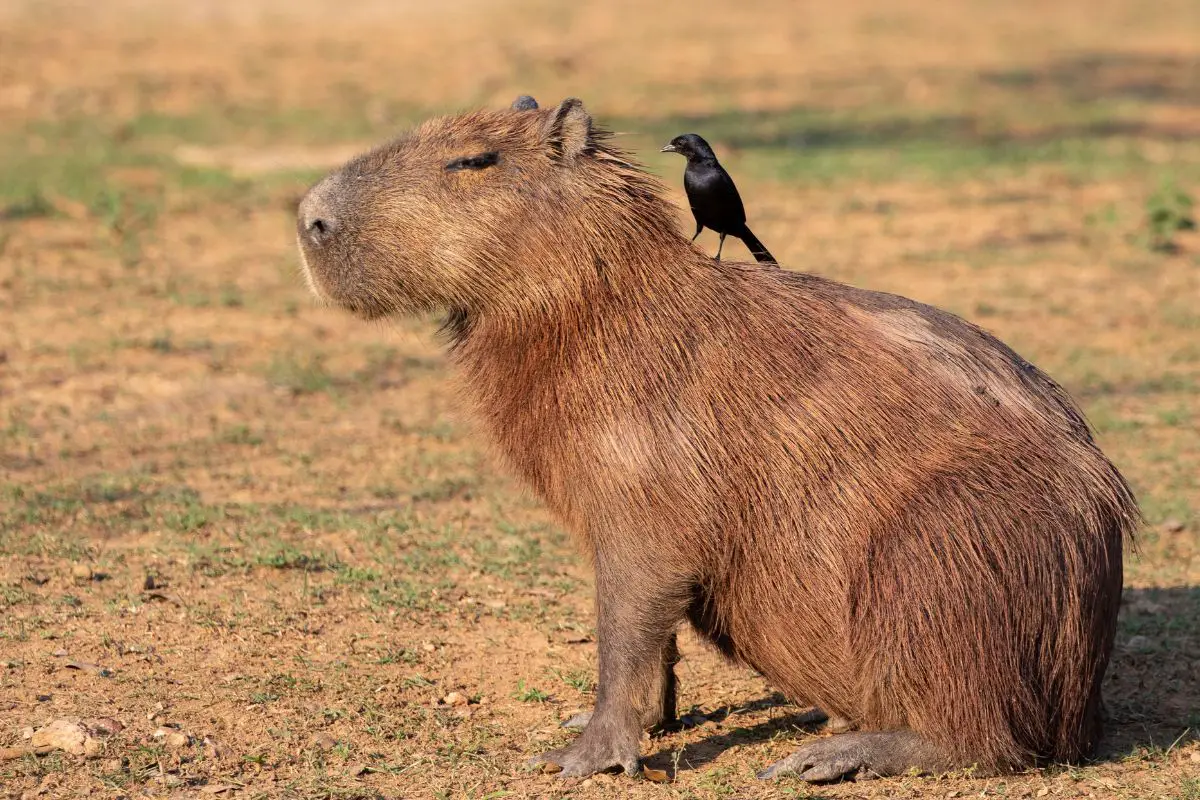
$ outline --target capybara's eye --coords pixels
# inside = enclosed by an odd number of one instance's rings
[[[499,153],[494,151],[471,156],[454,159],[445,165],[445,171],[474,170],[483,169],[497,164],[499,159]]]

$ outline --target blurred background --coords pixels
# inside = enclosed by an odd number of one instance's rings
[[[680,132],[706,136],[739,185],[754,231],[786,266],[938,304],[990,329],[1056,378],[1084,405],[1103,446],[1138,490],[1148,521],[1127,571],[1127,595],[1107,694],[1113,730],[1100,765],[989,782],[969,779],[879,783],[871,793],[945,797],[948,792],[1200,798],[1200,245],[1193,199],[1200,197],[1200,5],[1192,0],[926,1],[662,0],[658,2],[218,0],[0,1],[0,747],[24,747],[23,731],[59,719],[114,718],[123,730],[89,728],[101,755],[82,762],[67,749],[0,759],[0,783],[15,796],[115,796],[206,789],[258,797],[541,796],[551,784],[518,769],[524,757],[563,739],[556,720],[590,704],[595,673],[589,573],[544,511],[492,464],[457,409],[430,318],[370,326],[312,304],[299,277],[292,214],[303,189],[341,161],[432,114],[506,104],[528,92],[545,106],[574,95],[671,189],[683,231],[692,232],[681,183],[683,160],[657,151]],[[751,673],[728,667],[689,639],[681,699],[705,724],[647,745],[646,755],[675,780],[669,787],[598,776],[575,795],[782,796],[752,781],[753,770],[787,753],[803,719]],[[862,796],[853,785],[820,790],[816,796]],[[732,239],[726,257],[749,258]]]

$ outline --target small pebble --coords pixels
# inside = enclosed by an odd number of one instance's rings
[[[442,702],[447,705],[454,706],[463,706],[469,704],[469,699],[464,695],[458,692],[451,692],[443,698]]]
[[[74,564],[71,571],[73,577],[80,580],[90,580],[93,576],[93,571],[90,565],[84,564]]]
[[[191,737],[171,726],[163,726],[154,731],[153,736],[161,741],[168,747],[174,749],[178,749],[189,745],[191,741]]]
[[[1148,637],[1141,635],[1136,635],[1131,637],[1126,643],[1126,650],[1137,653],[1147,653],[1153,651],[1154,648]]]

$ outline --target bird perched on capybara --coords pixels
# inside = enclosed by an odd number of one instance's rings
[[[1111,650],[1121,592],[1123,545],[1139,515],[1128,485],[1096,446],[1083,417],[1061,387],[988,333],[946,312],[907,299],[756,264],[717,262],[694,250],[676,227],[661,185],[610,144],[578,99],[550,108],[522,107],[436,119],[352,161],[311,189],[298,208],[298,235],[307,277],[316,295],[366,318],[444,308],[450,356],[468,404],[496,451],[570,529],[595,566],[600,682],[592,719],[571,746],[539,756],[569,776],[639,766],[640,732],[673,713],[674,630],[684,619],[728,657],[755,668],[792,699],[851,721],[857,729],[810,743],[763,773],[818,780],[970,767],[999,772],[1086,755],[1100,735],[1101,681]]]
[[[747,225],[745,210],[735,183],[716,157],[709,143],[697,134],[683,134],[672,139],[661,151],[679,153],[687,159],[684,176],[685,189],[697,227],[691,241],[696,240],[706,226],[719,234],[719,247],[715,257],[719,262],[726,236],[731,235],[742,240],[756,260],[763,263],[775,263],[775,259]]]

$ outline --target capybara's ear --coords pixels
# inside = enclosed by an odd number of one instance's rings
[[[557,157],[566,160],[574,159],[586,151],[591,143],[592,121],[581,100],[574,98],[566,98],[554,111],[545,128],[544,138]]]
[[[512,110],[518,111],[537,110],[539,107],[537,101],[532,96],[523,94],[517,97],[511,106]]]

